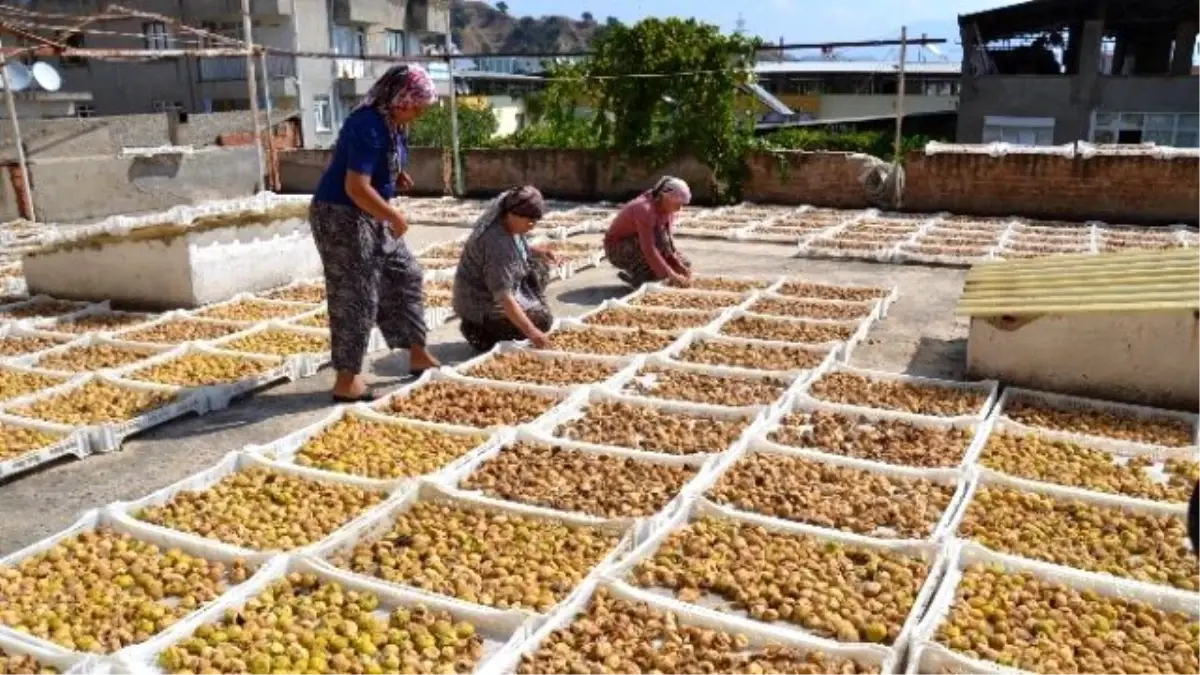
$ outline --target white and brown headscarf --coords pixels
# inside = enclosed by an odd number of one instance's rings
[[[355,109],[373,108],[380,113],[388,127],[390,144],[388,156],[389,170],[393,184],[396,183],[402,169],[400,165],[396,137],[401,131],[392,120],[390,109],[397,107],[426,107],[436,102],[437,96],[434,84],[427,71],[419,65],[411,64],[401,64],[390,67],[373,85],[362,102]]]

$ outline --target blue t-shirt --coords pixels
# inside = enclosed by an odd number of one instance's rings
[[[391,179],[387,154],[390,150],[388,126],[380,113],[372,108],[364,108],[353,113],[347,117],[341,128],[330,165],[326,169],[314,194],[315,201],[345,205],[354,205],[345,189],[345,179],[348,171],[371,175],[371,184],[384,199],[392,199],[396,193],[396,188]],[[403,171],[407,161],[406,140],[402,134],[396,133],[395,144],[399,165]]]

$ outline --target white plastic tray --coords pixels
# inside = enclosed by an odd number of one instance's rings
[[[826,355],[824,360],[814,368],[808,370],[768,371],[761,372],[800,372],[808,375],[824,367],[830,362],[842,360],[843,343],[829,343],[825,345],[814,345],[733,337],[716,333],[711,329],[688,331],[661,353],[664,358],[681,365],[709,365],[684,361],[679,358],[692,345],[699,342],[714,342],[755,346],[766,348],[797,350]],[[713,367],[747,369],[739,366],[710,366]]]
[[[34,449],[6,460],[0,460],[0,481],[33,469],[67,455],[82,459],[90,453],[91,448],[87,435],[79,430],[64,431],[62,425],[44,423],[39,421],[17,417],[0,413],[0,424],[33,429],[60,437],[58,441],[46,446]]]
[[[658,526],[662,519],[670,515],[688,495],[688,486],[704,479],[715,467],[720,455],[667,455],[620,448],[583,443],[557,438],[530,428],[520,428],[514,435],[502,438],[475,454],[467,461],[432,478],[436,482],[460,493],[488,497],[485,492],[461,488],[462,482],[486,463],[516,443],[528,443],[555,447],[571,452],[634,460],[640,463],[695,467],[698,473],[681,488],[680,494],[666,504],[654,514],[642,517],[648,524],[646,529],[653,530]],[[567,512],[581,517],[596,518],[600,517],[582,512]],[[533,504],[526,504],[540,508],[551,509]]]
[[[26,308],[48,302],[66,302],[76,306],[73,310],[57,314],[28,317],[20,317],[0,316],[0,322],[8,323],[12,322],[23,323],[30,327],[34,322],[42,321],[48,318],[72,318],[79,315],[97,305],[106,310],[109,306],[108,300],[101,303],[93,303],[78,301],[69,301],[63,300],[40,294],[24,300],[3,305],[0,305],[0,314]]]
[[[838,284],[833,284],[817,279],[808,278],[801,275],[784,277],[772,291],[781,295],[798,298],[822,299],[811,295],[794,295],[783,292],[786,285],[791,282],[804,283],[834,288],[879,291],[884,291],[878,298],[881,304],[879,318],[885,317],[891,304],[896,300],[899,294],[899,289],[896,285],[891,287]]]
[[[791,394],[790,400],[772,410],[760,427],[760,432],[754,439],[766,444],[806,451],[822,456],[847,457],[822,448],[786,446],[769,439],[771,434],[782,427],[786,416],[795,412],[807,412],[826,411],[872,421],[894,421],[907,423],[919,427],[930,427],[942,429],[958,428],[972,431],[971,439],[964,448],[960,461],[952,466],[934,467],[909,467],[927,469],[931,468],[950,469],[972,466],[986,440],[987,429],[984,422],[974,417],[950,418],[932,417],[894,411],[868,410],[835,404],[805,400],[800,394]],[[852,458],[878,467],[899,466],[861,458]]]
[[[968,485],[957,513],[950,523],[947,532],[950,537],[962,538],[958,532],[978,489],[982,486],[993,486],[1046,495],[1064,501],[1070,500],[1082,502],[1096,507],[1118,509],[1126,512],[1159,516],[1174,516],[1184,520],[1187,516],[1187,504],[1167,504],[1091,492],[1074,488],[1026,481],[985,469],[971,468]],[[1177,588],[1110,574],[1077,569],[1046,561],[1036,560],[1038,564],[1047,568],[1070,569],[1082,575],[1093,577],[1131,588],[1142,588],[1148,591],[1156,590],[1167,595],[1191,596],[1195,602],[1200,602],[1200,594]],[[1003,559],[1034,560],[1024,556],[988,549],[997,557]],[[973,545],[986,548],[983,544],[972,541]]]
[[[1027,672],[968,657],[934,642],[937,629],[946,619],[954,604],[958,585],[966,568],[974,564],[997,566],[1010,573],[1028,573],[1043,581],[1061,584],[1079,590],[1090,590],[1101,596],[1144,602],[1162,611],[1178,611],[1194,617],[1200,616],[1200,605],[1195,596],[1187,597],[1165,593],[1158,587],[1148,589],[1130,586],[1121,581],[1114,583],[1085,572],[1009,556],[1002,556],[970,542],[952,541],[946,549],[947,568],[937,592],[913,634],[911,651],[906,672],[910,674],[938,672],[948,669],[952,672],[975,673],[1023,673]]]
[[[563,388],[574,390],[589,386],[598,385],[611,381],[624,375],[640,363],[641,357],[633,356],[615,356],[572,354],[527,348],[520,343],[504,342],[498,344],[490,350],[457,365],[452,369],[462,378],[481,383],[508,382],[525,384],[525,381],[511,380],[499,380],[474,376],[471,371],[491,360],[508,354],[526,354],[534,358],[542,359],[547,362],[547,368],[553,368],[552,360],[565,360],[596,363],[611,366],[616,370],[611,376],[599,381],[564,386]]]
[[[103,672],[101,664],[94,655],[85,655],[78,653],[63,653],[43,648],[42,646],[26,641],[25,636],[0,628],[0,651],[10,655],[18,655],[34,657],[41,666],[52,668],[56,671],[68,675],[84,674],[93,675]]]
[[[286,321],[320,308],[321,305],[264,299],[250,293],[240,293],[225,301],[208,305],[185,313],[194,318],[205,318],[223,322],[229,322],[234,320],[217,317],[208,314],[215,309],[233,305],[244,302],[249,302],[278,307],[281,312],[291,312],[268,318],[250,320],[246,322],[254,323],[271,320],[276,321]]]
[[[290,332],[315,337],[324,337],[328,342],[331,338],[330,330],[321,329],[273,321],[256,324],[243,331],[209,342],[210,345],[218,349],[240,353],[252,353],[235,350],[231,344],[238,340],[268,331]],[[297,378],[310,377],[331,360],[331,350],[315,352],[302,352],[283,356],[256,352],[255,355],[283,359],[285,367],[289,368],[292,376]]]
[[[188,554],[216,562],[231,563],[239,557],[224,550],[213,548],[203,541],[197,542],[180,538],[169,532],[157,532],[141,523],[120,518],[108,508],[88,510],[69,527],[10,554],[0,559],[0,568],[15,566],[24,560],[48,551],[67,539],[101,528],[107,528],[119,533],[125,533],[141,541],[156,545],[165,550],[177,548]],[[36,649],[39,653],[59,659],[63,662],[87,659],[91,665],[95,665],[97,659],[104,660],[106,656],[90,655],[71,650],[46,640],[5,627],[0,627],[0,640],[7,638]],[[223,596],[198,608],[198,612],[221,602]],[[116,653],[121,653],[137,647],[132,645]],[[177,624],[186,621],[193,614],[184,617]],[[239,585],[231,583],[231,591]]]
[[[247,446],[244,450],[261,456],[271,461],[286,464],[295,464],[296,457],[309,441],[319,436],[332,426],[343,419],[349,417],[373,424],[392,425],[422,429],[455,436],[478,436],[482,439],[478,446],[455,460],[448,463],[433,475],[451,471],[469,461],[481,452],[496,444],[497,435],[470,428],[400,418],[383,414],[363,405],[339,406],[322,419],[267,444]],[[304,467],[308,473],[325,475],[337,479],[351,475],[361,485],[374,485],[380,489],[392,491],[416,480],[417,476],[393,479],[378,479],[350,474],[345,474],[314,467]]]
[[[713,469],[705,474],[703,480],[694,481],[689,487],[697,496],[703,496],[721,509],[733,513],[750,513],[761,519],[786,523],[804,523],[740,508],[732,504],[722,504],[714,501],[706,496],[737,463],[751,454],[759,454],[798,458],[818,463],[870,472],[902,480],[923,480],[955,488],[953,495],[938,520],[924,539],[939,542],[946,538],[969,489],[969,475],[965,468],[936,468],[932,469],[900,466],[806,449],[783,446],[758,437],[750,440],[743,447],[720,457]],[[889,532],[875,532],[868,536],[875,539],[902,539]],[[822,529],[854,534],[840,529],[818,527]]]
[[[571,526],[592,528],[618,537],[617,544],[593,568],[583,581],[599,576],[623,555],[629,552],[644,526],[634,519],[605,519],[582,515],[576,515],[535,506],[508,502],[476,494],[462,492],[428,481],[421,481],[414,488],[403,491],[364,518],[360,519],[313,549],[310,553],[330,569],[339,569],[328,560],[340,553],[352,550],[361,541],[370,541],[388,532],[393,526],[398,515],[408,510],[419,501],[445,503],[497,513],[552,521]],[[464,604],[477,605],[419,588],[342,570],[345,573],[371,580],[377,584],[410,591],[418,595],[455,600]],[[539,615],[534,610],[512,610],[531,618]],[[572,591],[560,603],[569,601],[576,591]]]
[[[334,537],[354,523],[383,506],[391,493],[387,490],[381,490],[375,482],[354,476],[317,471],[295,465],[271,461],[261,456],[243,451],[234,451],[227,454],[215,465],[136,500],[115,502],[109,506],[115,519],[134,523],[147,530],[160,533],[182,541],[190,541],[197,545],[203,544],[211,550],[223,551],[228,555],[259,563],[282,553],[300,553],[314,549],[322,543]],[[380,503],[349,520],[322,540],[299,547],[290,551],[272,550],[256,550],[138,520],[135,515],[144,508],[166,504],[178,494],[185,492],[201,492],[210,488],[229,476],[249,468],[261,468],[319,482],[355,486],[367,490],[379,492],[384,498]]]
[[[878,318],[882,303],[881,300],[853,301],[834,300],[781,295],[773,292],[762,292],[751,301],[746,303],[743,307],[747,312],[766,317],[845,322],[856,321],[861,321]],[[859,318],[836,319],[825,319],[815,316],[793,315],[768,313],[757,307],[758,303],[763,300],[776,300],[807,303],[818,306],[841,307],[855,307],[864,310]]]
[[[640,288],[618,299],[623,303],[636,308],[656,310],[665,309],[678,309],[652,304],[643,304],[647,296],[682,296],[705,297],[723,301],[726,305],[710,310],[693,310],[687,309],[683,311],[723,311],[733,309],[743,308],[755,298],[753,292],[739,293],[720,291],[685,289],[676,288],[659,284],[643,284]]]
[[[155,313],[118,311],[110,309],[106,303],[91,306],[79,312],[74,313],[67,318],[57,317],[42,319],[31,322],[32,327],[48,331],[79,336],[89,334],[99,334],[109,336],[116,332],[130,328],[135,329],[158,318]],[[142,321],[114,329],[79,332],[67,330],[55,330],[67,324],[83,319],[101,315],[108,316],[123,316],[144,317]]]
[[[1057,408],[1066,409],[1105,411],[1122,416],[1143,419],[1164,419],[1183,420],[1192,426],[1192,443],[1188,446],[1179,446],[1195,449],[1199,441],[1198,423],[1200,417],[1195,414],[1100,400],[1032,390],[1015,387],[1005,387],[996,405],[997,415],[1015,427],[1035,430],[1042,435],[1070,440],[1087,439],[1118,440],[1096,435],[1075,433],[1024,424],[1008,418],[1006,414],[1008,406],[1016,396],[1044,403]],[[1145,443],[1137,443],[1141,445],[1152,445]]]
[[[90,333],[78,336],[71,342],[33,354],[23,358],[13,359],[13,363],[34,368],[66,377],[73,377],[92,372],[121,372],[133,367],[138,367],[155,357],[169,351],[171,347],[164,345],[151,345],[143,343],[126,342]],[[121,366],[93,371],[61,371],[41,365],[44,358],[54,355],[60,355],[73,350],[93,346],[108,346],[117,349],[141,353],[145,356],[137,361]]]
[[[133,435],[191,413],[204,414],[204,400],[176,387],[124,380],[111,374],[101,373],[91,373],[73,378],[59,385],[45,389],[30,395],[7,401],[0,409],[0,413],[23,420],[36,422],[45,428],[57,430],[62,433],[79,432],[86,440],[88,453],[107,453],[120,447],[126,438]],[[73,426],[51,421],[21,417],[18,410],[27,405],[63,394],[84,386],[94,380],[100,381],[119,388],[134,390],[172,393],[177,397],[171,402],[125,421],[90,425]]]
[[[807,376],[809,371],[800,370],[788,371],[766,371],[724,366],[713,366],[675,361],[659,355],[650,355],[635,367],[626,369],[600,387],[617,394],[664,401],[691,402],[655,395],[653,389],[656,385],[657,375],[643,372],[648,368],[652,368],[738,380],[762,381],[766,380],[777,381],[785,388],[777,401],[763,405],[770,407],[779,404],[790,391]],[[625,390],[637,381],[648,387],[652,390],[646,393]],[[699,405],[720,405],[718,404],[704,404]]]
[[[899,665],[897,652],[878,645],[845,645],[768,625],[686,604],[632,587],[625,583],[608,579],[584,584],[571,602],[565,603],[543,623],[532,627],[533,633],[528,639],[496,656],[490,665],[490,673],[513,673],[520,664],[522,656],[534,653],[554,632],[570,625],[578,615],[584,613],[597,588],[605,588],[611,597],[628,601],[646,603],[655,611],[674,614],[682,624],[748,637],[749,648],[760,649],[774,644],[808,652],[817,652],[838,658],[852,658],[864,664],[877,666],[882,674],[894,672]]]
[[[605,572],[605,578],[624,581],[641,562],[652,558],[671,535],[693,521],[709,517],[757,527],[778,534],[807,537],[918,558],[928,564],[928,574],[891,648],[902,653],[935,593],[946,566],[942,548],[937,542],[913,540],[884,540],[736,511],[715,504],[700,496],[679,509],[672,518],[647,537],[640,540],[637,547],[617,565]],[[813,634],[799,625],[781,621],[770,624],[751,619],[742,612],[721,606],[731,604],[717,595],[699,601],[712,600],[701,605],[679,601],[672,590],[663,588],[643,589],[647,593],[665,596],[675,602],[735,616],[759,625],[769,625],[783,632],[795,634],[812,639],[826,639]],[[864,645],[871,643],[846,643]]]
[[[240,332],[257,325],[262,322],[239,322],[209,319],[191,315],[188,311],[174,310],[163,314],[157,318],[139,325],[122,329],[112,333],[111,338],[130,344],[146,345],[160,347],[174,347],[184,342],[144,342],[128,338],[134,333],[154,327],[174,322],[185,321],[226,326],[231,327],[231,333]]]
[[[604,326],[594,326],[585,324],[576,319],[556,319],[550,332],[551,335],[556,332],[583,331],[589,332],[594,331],[602,334],[607,333],[615,335],[620,334],[630,334],[640,332],[636,329],[608,327]],[[670,337],[670,341],[666,342],[664,349],[670,346],[671,342],[677,339],[684,332],[671,332],[651,330],[647,330],[642,332]],[[563,352],[565,351],[549,350],[538,350],[550,355],[565,355],[569,356],[584,355],[600,355],[583,352]],[[532,349],[527,340],[514,342],[514,345]],[[663,350],[655,350],[655,353]],[[631,353],[627,356],[635,355]]]
[[[157,663],[159,655],[169,647],[189,637],[202,625],[221,621],[227,610],[236,610],[268,588],[273,583],[292,573],[314,574],[323,580],[339,583],[344,590],[371,593],[380,598],[380,607],[376,612],[389,612],[398,607],[423,606],[431,610],[448,612],[457,621],[465,621],[473,625],[484,642],[483,656],[475,672],[491,672],[488,665],[490,659],[524,640],[528,636],[527,617],[518,613],[491,609],[429,595],[415,593],[344,572],[305,556],[280,556],[269,561],[250,580],[215,603],[195,613],[142,645],[124,650],[114,660],[114,670],[139,675],[158,675],[162,672]]]
[[[1148,458],[1154,463],[1145,469],[1150,479],[1164,485],[1168,479],[1163,463],[1169,459],[1189,460],[1195,461],[1197,457],[1194,449],[1151,446],[1130,442],[1090,437],[1066,438],[1062,435],[1029,428],[1004,418],[994,416],[987,421],[982,432],[987,435],[976,459],[981,471],[1003,474],[1016,481],[1033,485],[1053,485],[1120,497],[1131,500],[1140,500],[1144,499],[1117,493],[1112,493],[1050,481],[1027,478],[988,467],[983,464],[983,457],[986,452],[987,442],[995,435],[1039,438],[1043,440],[1075,443],[1092,450],[1109,454],[1115,464],[1123,465],[1133,458]],[[1153,504],[1156,500],[1145,499]]]
[[[480,387],[498,392],[543,394],[558,399],[558,403],[537,417],[524,423],[530,425],[554,418],[558,415],[558,411],[575,398],[576,392],[581,393],[587,389],[576,390],[502,381],[478,380],[463,377],[448,368],[443,368],[428,371],[412,383],[391,392],[386,396],[370,404],[370,409],[385,415],[405,419],[391,412],[392,403],[395,399],[410,396],[415,389],[429,383],[443,381],[467,386]],[[485,430],[495,431],[510,428],[502,425],[494,425]]]
[[[845,373],[877,380],[911,384],[915,386],[963,390],[977,392],[984,395],[984,404],[972,415],[965,415],[961,417],[973,417],[981,421],[990,414],[999,397],[999,382],[992,380],[986,380],[975,382],[954,381],[852,367],[844,364],[831,364],[825,369],[815,372],[811,378],[798,387],[797,392],[806,400],[817,403],[828,403],[865,412],[880,410],[895,412],[904,412],[886,408],[875,408],[863,405],[840,403],[824,400],[812,394],[812,387],[824,376],[831,373]]]
[[[864,319],[856,321],[844,321],[792,318],[764,315],[742,310],[734,310],[727,313],[711,327],[714,331],[724,336],[749,340],[783,342],[783,341],[729,334],[724,332],[725,326],[732,321],[742,317],[765,320],[784,324],[840,326],[854,329],[845,340],[832,340],[820,343],[786,341],[786,344],[821,346],[831,347],[835,345],[842,345],[841,359],[847,361],[858,342],[865,338],[877,317],[874,313]]]
[[[658,308],[651,308],[629,305],[621,300],[606,300],[595,308],[579,316],[577,320],[586,325],[602,328],[617,328],[636,329],[631,327],[611,326],[591,323],[590,318],[608,309],[622,309],[653,314],[688,316],[695,317],[696,325],[678,330],[682,331],[702,328],[716,324],[727,315],[728,310],[703,311],[691,310],[678,310]]]
[[[195,353],[229,356],[258,362],[268,365],[267,369],[256,375],[239,381],[189,387],[184,390],[195,394],[206,401],[206,407],[202,410],[202,414],[227,408],[234,399],[273,383],[295,377],[294,371],[284,359],[277,357],[228,351],[216,348],[204,343],[184,343],[184,344],[138,364],[113,371],[122,378],[140,383],[138,372],[143,369],[165,363]]]
[[[728,407],[649,399],[618,394],[596,387],[573,398],[554,416],[530,425],[534,430],[554,438],[591,446],[619,449],[651,455],[673,457],[679,454],[653,450],[643,450],[612,445],[591,443],[557,435],[556,432],[561,425],[585,417],[591,404],[609,402],[649,408],[660,412],[724,420],[744,420],[745,427],[740,435],[726,447],[713,449],[706,453],[687,453],[693,456],[717,455],[736,447],[759,431],[770,408],[766,406]]]

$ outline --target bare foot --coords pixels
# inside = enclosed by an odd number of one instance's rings
[[[367,394],[367,388],[365,380],[361,374],[338,371],[335,377],[335,382],[332,390],[332,394],[335,398],[344,399],[359,399]]]
[[[441,363],[423,346],[417,346],[415,345],[410,347],[410,372],[418,372],[440,367]]]

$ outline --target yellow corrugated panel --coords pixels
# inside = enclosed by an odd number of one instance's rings
[[[1131,251],[1095,255],[1083,254],[1028,260],[992,262],[975,266],[968,274],[956,314],[970,316],[1015,316],[1035,314],[1134,311],[1162,311],[1180,309],[1200,309],[1200,255],[1195,248],[1156,251]]]

